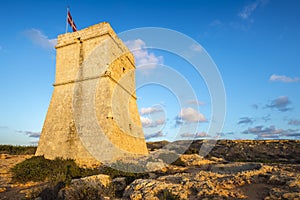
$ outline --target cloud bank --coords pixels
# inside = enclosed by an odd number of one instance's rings
[[[29,136],[30,137],[35,138],[39,138],[41,133],[42,132],[38,132],[26,131],[16,131],[16,132],[25,134]]]
[[[165,135],[161,132],[163,131],[159,131],[154,133],[149,134],[145,134],[145,139],[147,140],[153,138],[162,137]]]
[[[145,108],[141,108],[140,111],[141,116],[142,115],[151,114],[159,112],[163,112],[162,108],[158,107],[149,107]]]
[[[207,121],[204,115],[196,110],[190,107],[186,108],[182,108],[177,117],[176,116],[177,123],[183,122],[188,123],[207,122],[205,121]]]
[[[277,109],[279,111],[284,112],[288,111],[292,109],[291,107],[288,107],[291,103],[288,97],[286,96],[281,96],[273,100],[272,101],[271,103],[266,105],[266,107],[273,109]]]
[[[252,118],[246,117],[241,117],[238,122],[237,124],[252,124],[254,121]]]
[[[287,83],[300,82],[300,78],[298,77],[290,77],[283,75],[278,75],[274,74],[270,76],[269,80],[273,82],[280,82]]]
[[[164,118],[155,120],[153,120],[147,117],[140,116],[140,119],[143,127],[146,128],[154,128],[165,124],[165,120]]]
[[[261,125],[260,126],[250,127],[246,130],[241,133],[248,134],[252,134],[256,135],[256,138],[254,139],[278,139],[282,137],[300,137],[300,131],[297,129],[276,129],[276,127],[275,126],[265,127]]]

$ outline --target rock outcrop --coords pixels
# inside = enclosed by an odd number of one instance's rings
[[[268,163],[276,162],[277,163],[300,163],[300,140],[218,140],[214,146],[207,156],[208,157],[213,157],[211,156],[222,158],[229,161],[252,161]],[[172,146],[169,150],[181,151],[182,143],[191,143],[188,149],[184,150],[185,154],[198,154],[201,146],[205,141],[201,140],[197,140],[195,141],[177,141],[170,143],[166,141],[156,142],[148,142],[147,145],[148,149],[151,151],[159,149],[167,145]]]
[[[13,187],[18,188],[24,194],[22,198],[27,197],[33,199],[48,199],[49,195],[58,199],[132,199],[136,200],[143,199],[149,200],[162,199],[204,199],[208,200],[213,199],[217,200],[222,199],[246,199],[255,200],[259,199],[270,200],[289,200],[300,199],[300,165],[297,160],[299,155],[299,142],[293,141],[229,141],[227,147],[225,141],[219,141],[216,146],[208,156],[204,158],[191,152],[195,148],[199,149],[199,141],[195,141],[191,146],[189,154],[184,154],[174,161],[174,151],[159,150],[161,143],[152,143],[149,149],[155,152],[152,157],[143,159],[122,161],[127,168],[129,166],[134,168],[146,163],[147,172],[139,173],[135,175],[131,172],[121,173],[117,173],[113,169],[107,173],[78,179],[73,179],[70,184],[66,185],[60,183],[54,186],[49,186],[41,184],[17,186],[3,187],[5,191],[0,192],[0,199],[11,199],[3,197],[12,197],[10,193]],[[1,161],[4,163],[16,161],[16,156],[3,155]],[[241,149],[244,149],[249,155],[245,163],[245,157]],[[1,183],[9,184],[4,179],[0,179]],[[250,148],[257,149],[251,152]],[[172,147],[176,148],[177,143]],[[259,161],[262,158],[266,159]],[[275,150],[282,149],[282,151]],[[105,173],[105,171],[98,172]]]

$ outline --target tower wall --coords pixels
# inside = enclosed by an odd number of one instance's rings
[[[73,33],[68,33],[58,36],[57,52],[56,59],[56,74],[53,93],[44,124],[37,150],[36,155],[43,155],[47,158],[52,159],[56,157],[69,158],[75,159],[79,164],[91,165],[98,162],[117,159],[125,155],[143,155],[148,154],[136,102],[135,89],[134,58],[132,54],[123,43],[116,35],[108,23],[101,23]],[[99,130],[104,134],[102,136]]]

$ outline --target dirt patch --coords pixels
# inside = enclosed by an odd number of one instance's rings
[[[239,190],[247,196],[247,199],[252,200],[263,200],[264,198],[268,196],[269,192],[270,188],[271,189],[269,185],[262,183],[252,183],[254,184],[245,185],[239,188],[238,190]]]
[[[11,180],[12,174],[11,176],[10,170],[12,167],[28,158],[32,157],[34,155],[13,155],[1,154],[0,165],[0,198],[1,200],[8,199],[20,199],[24,198],[24,194],[20,194],[20,191],[27,188],[31,187],[31,185],[30,184],[24,185],[20,185],[12,183]]]

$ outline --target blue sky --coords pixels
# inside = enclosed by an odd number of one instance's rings
[[[216,64],[223,79],[227,99],[226,118],[220,138],[235,139],[300,139],[300,56],[299,52],[300,36],[300,2],[296,0],[266,0],[216,1],[212,0],[158,1],[71,1],[54,0],[48,1],[23,1],[5,0],[0,2],[0,23],[1,27],[0,52],[0,87],[1,91],[0,108],[0,144],[34,144],[38,139],[52,94],[55,70],[55,37],[65,32],[66,12],[66,4],[70,5],[72,15],[78,29],[86,28],[91,25],[105,21],[109,22],[117,33],[140,27],[162,27],[180,32],[194,39],[206,50]],[[199,139],[211,137],[208,128],[211,121],[211,99],[206,85],[201,76],[197,75],[188,62],[170,53],[155,49],[142,49],[135,54],[138,63],[145,60],[156,64],[147,76],[155,76],[162,72],[161,65],[167,66],[186,78],[196,94],[198,100],[185,98],[185,105],[179,105],[176,94],[158,85],[148,85],[137,90],[138,104],[147,140],[162,140],[187,139],[195,137]],[[127,45],[148,46],[143,40],[137,37],[134,41],[126,41]],[[195,47],[194,51],[202,50]],[[140,73],[141,79],[144,73]]]

